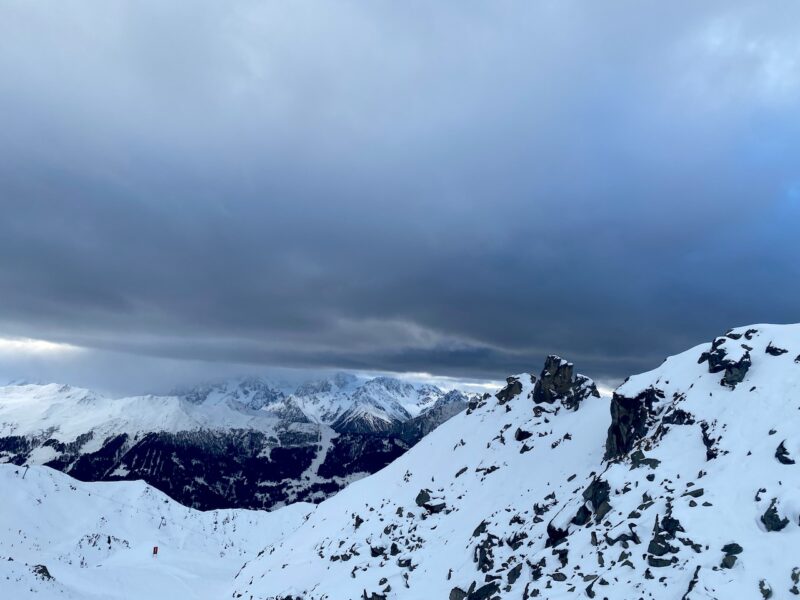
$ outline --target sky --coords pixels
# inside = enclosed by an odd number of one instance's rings
[[[598,380],[612,382],[656,366],[666,357],[745,323],[798,321],[800,275],[800,4],[793,2],[474,2],[248,1],[4,0],[0,13],[0,378],[62,381],[123,391],[155,391],[189,380],[281,369],[415,373],[480,382],[540,369],[545,355],[558,353]]]

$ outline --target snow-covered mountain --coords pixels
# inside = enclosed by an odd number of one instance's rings
[[[253,376],[205,384],[183,391],[178,391],[174,394],[196,404],[202,404],[226,402],[240,405],[246,408],[258,410],[270,405],[281,402],[285,398],[285,394],[271,383],[261,378]]]
[[[244,560],[257,555],[266,540],[277,540],[298,526],[313,505],[298,503],[277,512],[234,510],[201,512],[184,507],[142,482],[84,483],[45,467],[30,468],[0,465],[0,487],[3,491],[3,508],[0,512],[0,598],[12,600],[30,598],[70,600],[207,599],[227,597],[230,583]],[[156,545],[159,554],[152,555]]]
[[[365,380],[360,380],[352,375],[340,373],[331,378],[313,381],[302,384],[287,398],[296,403],[310,421],[329,425],[338,432],[375,433],[397,430],[400,425],[428,411],[448,394],[436,386],[427,384],[415,385],[395,378],[383,376]],[[450,396],[461,402],[463,410],[470,397],[459,391],[449,391]]]
[[[796,552],[800,538],[800,325],[744,327],[672,358],[653,371],[629,379],[609,400],[595,396],[592,382],[575,376],[569,363],[551,357],[542,374],[514,376],[504,389],[447,422],[384,470],[355,484],[318,506],[300,527],[248,563],[236,578],[235,598],[320,599],[449,598],[453,600],[503,598],[715,599],[795,597],[800,591],[800,561]]]
[[[329,379],[305,383],[292,393],[265,380],[252,377],[203,385],[171,395],[110,398],[88,390],[52,384],[0,387],[0,462],[49,465],[85,481],[143,479],[189,506],[204,509],[232,507],[270,508],[297,501],[319,501],[353,481],[382,468],[409,448],[431,429],[414,426],[415,418],[436,426],[458,411],[433,410],[438,399],[455,396],[455,408],[465,408],[469,397],[459,392],[446,393],[429,385],[416,386],[385,377],[367,380],[339,373]]]
[[[68,556],[79,557],[78,541],[102,524],[116,523],[112,507],[83,496],[81,526],[63,530],[47,518],[52,508],[36,502],[37,486],[2,467],[3,488],[16,490],[0,515],[6,533],[0,537],[0,557],[18,552],[28,564],[0,561],[0,591],[32,590],[47,600],[90,588],[97,597],[120,598],[118,590],[146,570],[156,580],[190,572],[208,583],[205,592],[189,586],[181,595],[188,598],[230,597],[251,600],[394,600],[438,598],[461,600],[592,598],[681,600],[795,597],[800,594],[800,561],[796,552],[800,534],[800,325],[758,325],[739,329],[666,360],[660,367],[627,380],[610,399],[599,396],[593,383],[562,358],[549,357],[540,373],[515,375],[496,395],[471,400],[468,410],[454,416],[386,468],[353,484],[320,504],[286,507],[266,516],[291,523],[280,530],[257,526],[262,549],[241,542],[244,566],[236,571],[222,564],[215,570],[208,556],[219,550],[219,540],[207,539],[178,568],[155,561],[125,571],[115,557],[97,560],[89,576],[60,570],[58,554],[49,547],[69,547]],[[46,488],[54,503],[67,503],[69,480],[54,473]],[[174,598],[174,587],[148,594],[149,598]],[[112,547],[121,536],[111,527],[102,531]],[[33,545],[25,541],[40,520],[43,524]],[[151,536],[153,522],[142,526],[142,539]],[[55,580],[45,579],[36,565],[44,565]],[[39,482],[48,471],[30,470]],[[108,490],[128,483],[107,483]]]

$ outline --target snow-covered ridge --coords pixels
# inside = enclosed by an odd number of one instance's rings
[[[0,487],[3,491],[3,509],[0,513],[0,597],[9,599],[36,598],[127,600],[142,598],[177,598],[198,599],[227,597],[226,588],[245,558],[257,555],[265,540],[280,539],[299,525],[313,506],[299,503],[276,513],[239,510],[200,512],[184,507],[142,482],[84,483],[45,467],[19,467],[0,464]],[[158,546],[158,557],[153,557],[153,546]]]
[[[386,469],[357,483],[317,507],[304,524],[244,567],[232,591],[237,598],[369,599],[440,598],[468,600],[549,598],[674,599],[790,598],[800,594],[800,562],[792,549],[800,542],[800,326],[758,325],[739,329],[667,360],[657,369],[629,379],[610,400],[595,397],[587,380],[552,372],[566,363],[553,358],[540,374],[514,376],[503,390],[447,422]]]

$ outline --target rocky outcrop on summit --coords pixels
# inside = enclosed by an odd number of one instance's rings
[[[338,496],[325,501],[290,539],[265,549],[263,557],[244,567],[233,597],[276,598],[384,598],[425,597],[494,598],[520,583],[525,574],[524,554],[530,542],[526,527],[543,522],[555,502],[547,493],[531,498],[529,485],[541,475],[530,475],[531,456],[548,448],[552,458],[542,469],[543,479],[548,469],[563,470],[561,458],[574,456],[573,436],[581,438],[595,425],[590,415],[583,426],[577,415],[584,410],[594,413],[603,406],[590,379],[572,375],[572,366],[566,362],[548,363],[561,379],[566,371],[568,385],[552,384],[553,402],[542,411],[532,398],[536,376],[524,375],[509,378],[507,386],[495,395],[472,400],[470,412],[454,416],[380,473],[353,485]],[[609,510],[609,484],[597,477],[589,477],[581,503],[591,519],[601,519]],[[549,520],[545,533],[549,547],[558,548],[567,524]],[[498,503],[509,494],[520,497],[520,509],[501,509]],[[497,529],[497,520],[512,524],[509,536]],[[474,558],[464,564],[459,555],[462,549]],[[263,577],[280,570],[280,577]]]
[[[758,331],[754,329],[741,333],[730,331],[724,336],[719,337],[714,340],[709,351],[702,353],[698,360],[699,364],[707,361],[709,373],[725,372],[719,384],[733,388],[738,384],[742,382],[752,364],[750,352],[754,348],[747,343],[739,343],[742,337],[749,341]],[[771,343],[765,350],[770,355]]]
[[[538,404],[544,403],[551,404],[557,401],[561,402],[567,409],[576,410],[582,401],[591,396],[601,397],[594,383],[587,377],[574,374],[574,365],[558,356],[551,355],[546,358],[545,365],[531,395],[534,402]]]
[[[629,378],[609,401],[590,394],[577,403],[564,402],[567,377],[560,361],[547,360],[546,376],[516,375],[496,394],[471,403],[469,410],[452,418],[388,467],[319,505],[297,530],[245,566],[232,590],[233,597],[326,599],[383,598],[387,600],[419,598],[498,599],[566,598],[689,600],[761,597],[788,598],[800,595],[800,560],[786,549],[800,545],[800,435],[800,369],[794,359],[800,352],[800,326],[756,326],[728,331],[723,342],[715,340],[668,359],[656,370]]]

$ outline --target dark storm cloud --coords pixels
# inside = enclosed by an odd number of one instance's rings
[[[570,356],[587,374],[613,378],[656,365],[661,358],[738,324],[797,320],[800,195],[800,51],[795,28],[800,10],[795,3],[757,7],[734,3],[436,3],[294,3],[10,2],[0,7],[0,335],[41,338],[109,351],[223,363],[411,371],[494,378],[537,366],[548,351]]]

